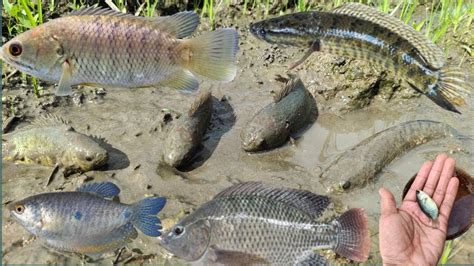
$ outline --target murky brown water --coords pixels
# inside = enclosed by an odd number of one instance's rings
[[[234,81],[228,84],[219,84],[202,81],[201,88],[210,88],[215,97],[214,104],[215,110],[211,128],[207,135],[201,160],[182,177],[164,169],[157,171],[162,149],[163,138],[167,131],[161,127],[164,108],[179,112],[186,112],[195,96],[166,89],[108,89],[103,100],[87,102],[92,94],[89,89],[83,89],[86,101],[80,106],[62,100],[57,107],[46,107],[49,111],[70,120],[77,131],[104,137],[114,149],[107,170],[71,176],[67,181],[60,174],[47,189],[43,187],[51,169],[33,165],[20,165],[4,162],[2,175],[3,189],[3,203],[23,198],[30,195],[60,189],[73,190],[85,179],[97,181],[112,181],[121,188],[120,201],[130,204],[152,194],[168,197],[168,203],[160,215],[165,226],[169,226],[182,215],[212,198],[217,193],[235,183],[245,181],[261,181],[277,186],[303,188],[322,195],[326,193],[316,176],[338,155],[372,134],[405,121],[420,119],[428,119],[448,123],[465,135],[474,137],[474,98],[470,97],[470,106],[461,108],[462,116],[441,109],[425,97],[405,99],[403,90],[391,101],[387,102],[381,97],[375,96],[370,106],[363,109],[347,112],[341,111],[348,100],[339,94],[336,98],[325,99],[323,91],[336,87],[344,76],[333,71],[333,63],[339,59],[324,55],[313,56],[296,71],[315,96],[320,113],[316,123],[297,140],[295,145],[288,145],[266,153],[247,154],[240,147],[240,131],[257,110],[272,101],[271,91],[282,85],[273,80],[276,74],[284,74],[288,64],[302,56],[295,49],[276,50],[250,36],[242,26],[240,51],[238,56],[239,72]],[[472,174],[474,167],[474,141],[446,139],[425,144],[412,150],[386,167],[374,183],[361,190],[356,190],[347,194],[333,196],[334,200],[348,207],[362,207],[367,208],[373,244],[369,263],[380,263],[378,248],[379,187],[384,186],[391,190],[399,203],[404,185],[426,160],[433,159],[439,152],[445,152],[456,158],[459,166]],[[60,256],[42,247],[18,224],[3,210],[3,263],[21,263],[78,262],[81,258]],[[139,238],[129,245],[129,249],[139,249],[143,254],[133,253],[137,262],[150,262],[155,264],[178,263],[177,259],[172,259],[159,245],[159,240],[140,234]],[[455,254],[449,263],[466,263],[474,261],[474,231],[470,230],[465,236],[455,242]],[[41,111],[40,105],[52,96],[37,99],[21,90],[11,87],[3,93],[8,96],[20,95],[25,106],[21,111],[30,117]],[[366,63],[357,62],[351,67],[355,68]],[[107,259],[102,262],[110,264],[113,259]],[[473,63],[465,62],[466,66],[471,67]]]

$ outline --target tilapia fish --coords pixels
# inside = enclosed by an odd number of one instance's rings
[[[326,168],[322,173],[320,177],[322,184],[332,192],[338,192],[350,189],[364,186],[373,180],[380,170],[396,158],[413,148],[429,141],[446,137],[457,137],[459,135],[455,129],[448,125],[440,122],[425,120],[417,120],[403,123],[379,132],[369,137],[341,155]]]
[[[182,38],[192,35],[199,23],[199,16],[193,12],[182,12],[174,15],[154,18],[144,18],[104,9],[88,7],[71,13],[66,16],[52,20],[23,33],[4,44],[0,50],[0,56],[3,60],[24,72],[50,82],[59,82],[55,95],[62,96],[72,94],[71,86],[81,84],[85,85],[128,88],[133,87],[167,86],[173,88],[192,90],[199,86],[194,74],[221,81],[231,81],[236,73],[235,57],[238,47],[237,32],[233,29],[221,29],[203,34],[195,38],[183,40]]]
[[[328,224],[319,223],[318,219],[329,205],[330,201],[328,197],[316,195],[304,190],[273,188],[258,182],[248,182],[235,185],[225,190],[177,223],[174,227],[164,232],[162,238],[162,245],[170,252],[187,261],[197,261],[206,263],[215,263],[239,265],[261,264],[284,265],[312,265],[327,264],[326,259],[313,251],[317,249],[332,249],[341,256],[357,261],[365,261],[368,256],[370,245],[367,224],[367,215],[363,209],[352,209],[346,212]]]
[[[166,199],[159,197],[150,197],[131,205],[124,204],[108,199],[119,195],[120,189],[112,183],[106,182],[104,183],[87,183],[74,192],[61,192],[38,194],[10,204],[8,208],[11,214],[24,228],[37,237],[47,246],[60,251],[73,252],[90,255],[98,255],[124,246],[138,235],[136,228],[148,236],[160,236],[161,222],[156,216],[166,203]]]
[[[273,102],[263,108],[250,120],[241,133],[241,145],[245,151],[257,151],[275,148],[281,146],[288,140],[291,135],[296,133],[310,123],[312,119],[312,113],[315,108],[314,99],[306,89],[303,83],[297,76],[291,75],[290,79],[282,89],[277,92]]]
[[[433,220],[437,220],[438,219],[439,211],[435,201],[431,198],[428,194],[421,190],[417,190],[416,193],[416,198],[419,205],[421,209],[427,216]]]
[[[164,146],[163,155],[163,159],[165,163],[173,167],[182,167],[189,163],[199,146],[210,122],[212,114],[212,94],[208,91],[202,91],[197,97],[188,112],[182,115],[177,119],[168,133]]]
[[[460,105],[465,103],[463,94],[469,93],[473,87],[473,83],[461,69],[446,64],[443,52],[433,43],[418,32],[398,19],[362,4],[350,3],[339,7],[330,12],[323,12],[315,11],[290,14],[266,20],[251,24],[250,29],[253,35],[270,43],[308,48],[307,52],[302,59],[291,66],[292,68],[303,62],[311,53],[318,51],[343,56],[347,56],[372,62],[392,72],[396,78],[402,80],[407,85],[424,94],[442,108],[459,113],[453,104]]]
[[[84,172],[98,168],[106,163],[108,158],[108,152],[103,148],[92,138],[76,131],[70,126],[65,123],[61,118],[51,115],[44,115],[34,120],[32,124],[14,132],[2,135],[2,152],[3,160],[26,163],[35,163],[47,166],[60,166],[68,171],[77,172],[75,171]]]

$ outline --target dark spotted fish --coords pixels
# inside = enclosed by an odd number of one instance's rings
[[[398,19],[362,4],[354,3],[349,3],[329,12],[310,11],[286,15],[251,24],[250,29],[253,35],[270,43],[307,48],[309,49],[302,59],[292,65],[292,68],[303,62],[312,53],[316,51],[357,58],[373,62],[392,72],[396,78],[404,81],[407,85],[424,94],[441,107],[447,110],[459,113],[453,104],[460,105],[465,104],[463,94],[469,93],[473,86],[473,81],[469,80],[465,72],[457,67],[446,65],[443,52],[433,43],[421,34]]]
[[[278,147],[282,145],[292,136],[308,125],[312,120],[315,107],[315,103],[313,98],[307,90],[302,82],[297,76],[291,75],[285,86],[279,91],[276,94],[273,102],[266,106],[254,115],[252,119],[246,125],[241,133],[241,145],[245,151],[258,151],[270,149]]]
[[[328,197],[316,195],[310,192],[302,190],[282,188],[273,188],[257,182],[249,182],[235,185],[223,191],[211,200],[183,219],[163,234],[162,244],[168,251],[185,260],[202,262],[206,265],[210,263],[230,264],[234,263],[253,264],[291,265],[299,264],[304,265],[324,265],[329,263],[324,258],[313,251],[317,249],[331,249],[340,255],[356,261],[365,261],[369,255],[370,241],[368,233],[367,216],[363,209],[351,209],[328,224],[317,222],[331,201]]]
[[[108,199],[119,195],[120,189],[112,183],[106,182],[104,183],[87,183],[74,192],[62,192],[38,194],[10,204],[8,208],[11,214],[24,228],[37,237],[47,246],[57,250],[92,255],[96,255],[119,248],[125,245],[137,236],[137,228],[148,236],[160,236],[161,222],[156,216],[166,203],[166,199],[159,197],[150,197],[131,205],[124,204]]]
[[[177,119],[168,133],[164,143],[163,158],[164,162],[170,166],[175,167],[182,167],[189,163],[195,154],[209,125],[212,114],[212,94],[208,91],[202,91],[197,97],[188,112],[182,115]]]
[[[369,137],[342,154],[325,169],[320,176],[320,180],[325,187],[332,192],[336,192],[364,186],[373,180],[379,172],[383,168],[393,160],[413,148],[429,141],[446,137],[459,136],[455,129],[448,125],[440,122],[425,120],[417,120],[403,123],[379,132]]]

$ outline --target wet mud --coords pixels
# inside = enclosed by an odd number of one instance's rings
[[[305,51],[274,47],[253,38],[248,31],[248,23],[261,18],[240,18],[235,11],[235,19],[218,19],[216,27],[237,27],[239,34],[238,73],[233,82],[225,84],[200,80],[200,88],[212,90],[214,111],[199,153],[194,163],[187,169],[176,171],[159,167],[165,137],[177,114],[187,112],[196,95],[163,88],[123,89],[105,89],[85,87],[76,89],[73,97],[57,98],[53,96],[54,86],[45,84],[42,96],[38,98],[33,93],[32,87],[22,84],[17,73],[8,79],[3,87],[2,110],[4,130],[9,132],[20,129],[42,113],[52,113],[70,121],[72,126],[82,133],[103,138],[110,155],[107,164],[99,170],[68,176],[57,175],[49,186],[45,188],[51,167],[3,162],[2,176],[3,192],[2,205],[31,195],[50,191],[73,190],[86,181],[111,181],[121,188],[121,202],[134,202],[146,196],[157,195],[168,198],[168,202],[160,216],[166,228],[232,184],[245,181],[261,181],[277,187],[302,188],[325,196],[328,192],[317,177],[338,156],[374,133],[406,121],[426,119],[447,123],[468,138],[460,139],[448,138],[429,142],[414,148],[390,163],[371,182],[361,189],[330,197],[340,206],[339,214],[349,208],[364,207],[368,213],[372,245],[368,263],[381,263],[378,247],[378,218],[380,214],[378,188],[382,186],[390,188],[399,203],[405,184],[424,161],[434,159],[437,154],[443,152],[455,158],[458,166],[473,175],[474,164],[474,132],[472,120],[474,116],[474,99],[469,97],[467,106],[460,107],[461,115],[443,110],[410,88],[402,87],[381,69],[374,68],[366,62],[316,53],[292,72],[297,73],[317,102],[318,116],[314,124],[292,143],[267,152],[251,154],[242,151],[239,135],[249,119],[259,110],[272,101],[271,91],[279,89],[281,84],[275,80],[275,75],[285,75],[289,65],[300,58]],[[58,254],[43,247],[3,209],[2,239],[3,263],[77,263],[91,259],[69,254]],[[164,265],[185,264],[169,254],[159,245],[159,238],[147,237],[140,233],[138,238],[127,246],[116,262],[150,263]],[[474,260],[474,233],[472,229],[454,242],[455,255],[450,259],[449,263],[468,263]],[[116,254],[106,254],[101,263],[110,264],[117,258]],[[465,69],[473,69],[473,60],[468,58],[462,62]],[[329,252],[323,253],[332,260],[346,261]],[[197,32],[210,29],[203,22]],[[453,56],[452,63],[458,63],[461,58]],[[5,76],[13,70],[4,66]]]

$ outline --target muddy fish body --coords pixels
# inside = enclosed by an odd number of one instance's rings
[[[442,51],[434,44],[420,33],[416,31],[399,20],[362,4],[350,3],[337,8],[330,12],[321,12],[315,11],[298,13],[281,16],[252,24],[250,30],[257,37],[270,43],[308,48],[307,54],[292,67],[302,62],[313,52],[318,51],[370,61],[392,72],[397,79],[401,79],[407,85],[424,94],[438,105],[447,110],[460,113],[452,104],[461,105],[465,103],[462,94],[469,92],[473,86],[472,81],[468,81],[467,75],[460,68],[446,66],[445,59]]]
[[[245,151],[258,151],[270,149],[278,147],[282,145],[288,140],[291,135],[296,133],[306,126],[311,122],[313,110],[315,107],[314,100],[301,81],[298,77],[293,76],[275,97],[274,101],[259,111],[247,124],[244,128],[241,134],[241,145]]]
[[[439,211],[435,201],[427,194],[423,191],[419,190],[416,191],[416,196],[418,204],[423,212],[424,213],[430,218],[433,220],[437,220],[439,213]]]
[[[67,95],[71,93],[71,86],[79,84],[112,87],[139,87],[162,86],[190,90],[196,89],[198,84],[194,74],[205,76],[215,80],[228,81],[232,80],[236,74],[235,57],[237,46],[237,32],[233,29],[222,29],[206,33],[196,38],[182,40],[194,32],[199,23],[199,16],[193,12],[182,12],[172,16],[153,18],[136,17],[109,10],[93,8],[85,8],[60,18],[52,20],[20,35],[6,43],[1,49],[0,57],[8,63],[29,74],[51,82],[59,82],[56,95]]]
[[[211,119],[213,107],[212,106],[212,94],[208,91],[204,91],[199,94],[188,112],[180,116],[175,122],[173,126],[168,133],[164,146],[163,157],[165,163],[173,167],[182,167],[189,163],[195,154],[204,136]]]
[[[70,171],[86,172],[104,165],[107,161],[109,153],[90,137],[75,131],[71,126],[67,125],[59,118],[52,116],[42,116],[37,119],[29,126],[16,132],[9,133],[2,136],[2,152],[3,160],[26,163],[34,163],[47,166],[53,166],[58,165]]]
[[[24,228],[43,241],[46,246],[62,251],[73,252],[84,254],[99,254],[116,249],[125,245],[137,236],[137,228],[148,236],[160,236],[160,220],[155,216],[163,207],[166,201],[164,198],[154,197],[147,198],[135,204],[129,205],[107,199],[117,196],[121,190],[112,183],[105,183],[90,183],[84,185],[74,192],[61,192],[38,194],[10,204],[8,207],[11,214]]]
[[[454,128],[446,124],[434,121],[424,120],[406,122],[379,132],[374,135],[367,138],[349,150],[343,153],[324,170],[320,177],[322,184],[332,192],[339,192],[350,189],[364,186],[373,180],[382,168],[401,155],[417,146],[432,140],[448,137],[459,136]]]
[[[348,258],[359,261],[363,261],[367,259],[370,244],[367,229],[367,219],[364,209],[351,209],[329,224],[318,223],[316,218],[320,217],[329,204],[329,198],[313,194],[307,191],[291,189],[280,189],[269,187],[260,183],[249,182],[235,185],[218,194],[213,200],[203,205],[194,212],[180,221],[169,230],[163,233],[162,245],[173,254],[188,261],[212,262],[226,264],[236,263],[249,265],[253,264],[292,265],[299,263],[307,265],[327,264],[325,258],[314,253],[314,249],[323,248],[331,248],[337,253]]]

